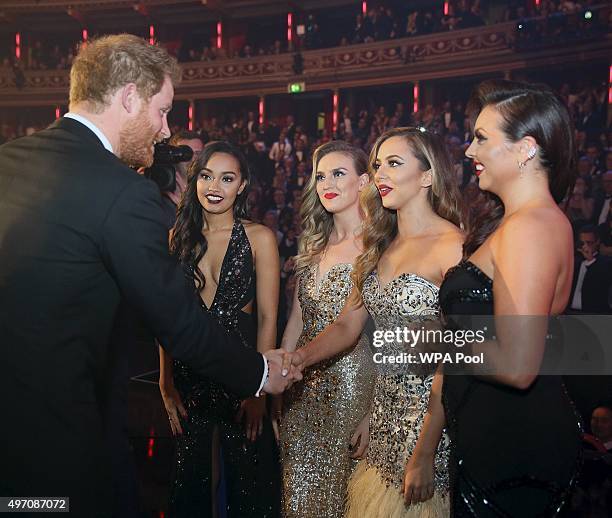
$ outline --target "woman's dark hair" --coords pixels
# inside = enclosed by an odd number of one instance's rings
[[[575,150],[573,124],[566,108],[560,99],[545,85],[539,85],[502,80],[488,80],[479,84],[474,91],[468,104],[468,110],[474,119],[487,106],[493,106],[502,117],[501,129],[509,142],[516,142],[528,135],[537,141],[539,162],[548,175],[549,189],[556,202],[560,203],[573,186],[576,173],[575,162]],[[484,192],[482,206],[473,209],[473,216],[468,224],[466,240],[464,244],[464,256],[469,257],[498,226],[504,213],[503,205],[498,197],[491,193]]]
[[[212,156],[216,153],[223,153],[234,157],[238,162],[240,170],[240,180],[246,184],[241,193],[237,195],[233,208],[234,220],[246,218],[248,210],[247,201],[250,182],[250,171],[244,154],[234,145],[226,141],[216,141],[207,144],[196,160],[190,165],[187,175],[187,185],[177,210],[177,218],[172,233],[170,244],[170,252],[180,260],[187,268],[189,274],[193,276],[198,291],[204,288],[205,282],[205,276],[198,267],[198,264],[207,251],[207,241],[202,232],[206,225],[205,215],[197,194],[197,182],[201,171],[205,168]]]

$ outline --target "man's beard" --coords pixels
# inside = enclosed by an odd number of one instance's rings
[[[151,148],[157,134],[147,116],[147,107],[143,107],[134,120],[128,122],[120,132],[119,151],[119,158],[129,166],[137,168],[140,167],[150,167],[153,162],[153,152]]]

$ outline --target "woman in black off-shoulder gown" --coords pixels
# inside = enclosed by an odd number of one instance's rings
[[[506,81],[488,81],[478,86],[470,105],[479,114],[475,124],[475,138],[465,154],[475,161],[480,188],[486,191],[486,207],[474,211],[479,217],[470,223],[463,256],[470,258],[448,271],[439,291],[440,307],[451,327],[468,328],[472,316],[512,316],[517,324],[526,315],[548,316],[562,312],[569,297],[572,274],[572,235],[570,226],[554,201],[564,196],[571,182],[573,158],[573,142],[570,122],[566,110],[553,94],[539,87]],[[549,517],[557,515],[567,500],[580,466],[580,423],[559,376],[539,375],[542,356],[532,354],[534,344],[543,354],[548,339],[545,325],[525,336],[518,325],[508,333],[487,336],[492,341],[473,346],[472,352],[482,352],[503,368],[480,378],[477,370],[453,374],[454,366],[444,370],[443,400],[451,446],[451,513],[452,517],[507,518]],[[517,365],[510,376],[500,371],[509,365]]]
[[[580,438],[579,419],[565,390],[560,376],[539,376],[526,391],[482,380],[474,376],[452,375],[444,376],[443,399],[451,445],[452,510],[454,516],[501,517],[553,516],[559,506],[565,502],[577,473]],[[476,266],[468,261],[464,261],[448,272],[439,292],[441,309],[446,314],[458,318],[462,315],[493,315],[493,282]]]

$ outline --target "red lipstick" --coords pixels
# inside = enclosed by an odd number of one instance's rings
[[[329,193],[325,193],[324,196],[327,199],[333,199],[339,195],[336,193],[331,192]]]
[[[390,187],[384,184],[382,184],[378,186],[378,189],[381,196],[383,197],[390,193],[393,189]]]

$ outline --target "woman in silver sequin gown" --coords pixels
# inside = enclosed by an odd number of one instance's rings
[[[449,160],[440,137],[412,128],[397,128],[382,135],[375,144],[370,157],[373,184],[362,195],[362,206],[365,212],[364,253],[358,258],[353,275],[355,291],[339,318],[313,341],[291,355],[293,363],[311,366],[341,351],[362,328],[370,313],[376,325],[373,341],[375,352],[374,361],[379,364],[369,428],[370,441],[366,457],[358,466],[349,483],[346,513],[349,518],[440,518],[448,516],[448,437],[443,432],[445,422],[441,401],[442,376],[435,364],[408,365],[381,363],[404,353],[427,352],[424,344],[407,345],[393,332],[398,328],[416,329],[437,324],[439,314],[438,287],[446,271],[460,260],[463,237],[458,227],[461,217],[458,193]]]
[[[261,352],[275,347],[279,265],[276,237],[265,226],[245,221],[248,180],[248,167],[242,153],[229,143],[220,141],[208,145],[192,166],[171,239],[171,252],[180,259],[201,300],[202,308],[229,332],[237,335],[244,347],[256,348]],[[266,402],[264,397],[240,400],[209,379],[200,376],[182,362],[174,361],[160,347],[160,388],[173,433],[177,437],[175,466],[169,506],[169,516],[191,518],[199,516],[256,517],[278,518],[280,510],[280,479],[276,445],[270,420],[266,416]],[[252,312],[257,301],[258,326]],[[221,479],[225,484],[225,492],[218,491]]]
[[[284,414],[280,428],[280,438],[283,479],[283,510],[286,517],[341,518],[344,514],[347,484],[356,462],[353,457],[361,451],[350,452],[349,443],[364,435],[360,444],[364,450],[365,434],[353,434],[360,422],[367,423],[373,388],[374,370],[367,338],[362,335],[354,340],[349,350],[304,372],[304,379],[284,396]],[[309,342],[337,317],[352,289],[351,279],[352,263],[361,250],[361,233],[362,217],[359,210],[359,193],[367,184],[367,158],[364,153],[341,141],[326,143],[317,149],[313,158],[313,174],[303,196],[302,209],[304,231],[300,239],[300,254],[296,259],[298,279],[292,311],[282,342],[284,348],[294,350]]]

